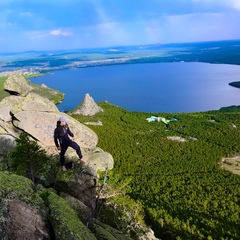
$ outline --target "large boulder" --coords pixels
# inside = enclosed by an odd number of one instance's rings
[[[47,227],[47,224],[39,214],[36,209],[21,201],[13,199],[14,200],[5,200],[5,206],[8,202],[8,216],[5,222],[4,227],[4,239],[23,239],[27,240],[38,239],[45,239],[43,240],[51,239],[49,232],[49,227]]]
[[[15,96],[11,95],[9,96],[4,98],[0,103],[0,120],[2,120],[6,122],[8,122],[12,121],[11,110],[17,105],[22,102],[25,98],[20,96]]]
[[[81,104],[71,111],[72,114],[79,114],[87,116],[92,116],[99,112],[103,112],[103,109],[97,105],[92,97],[87,93],[84,98],[84,99]]]
[[[1,134],[0,132],[0,144],[1,146],[0,151],[0,155],[6,156],[9,151],[15,147],[16,147],[16,145],[15,138],[7,134]]]
[[[35,191],[35,187],[32,181],[22,176],[15,175],[8,172],[4,172],[0,171],[0,217],[0,239],[24,239],[28,240],[35,239],[51,239],[49,235],[49,229],[48,223],[46,219],[48,212],[44,202]]]
[[[17,74],[13,74],[8,77],[9,78],[5,81],[4,86],[4,90],[12,95],[16,95],[25,96],[30,92],[31,88],[29,84],[28,84],[26,80],[22,75]]]
[[[93,215],[92,214],[87,206],[77,199],[67,194],[61,194],[61,198],[62,197],[66,200],[69,205],[77,214],[79,218],[84,224],[88,226],[89,229],[93,232],[97,239],[119,240],[131,240],[131,238],[123,233],[121,230],[118,230],[108,225],[101,222],[96,219],[91,217]]]
[[[89,164],[90,166],[97,171],[99,169],[100,171],[104,171],[108,169],[113,169],[114,167],[114,160],[111,154],[107,152],[105,152],[100,148],[97,147],[97,148],[90,150],[88,150],[87,155],[90,157],[88,158]]]
[[[74,197],[84,203],[91,211],[95,209],[96,205],[96,201],[98,177],[97,173],[92,168],[85,165],[80,167],[80,163],[79,165],[75,165],[74,169],[72,170],[72,174],[71,178],[67,179],[64,175],[57,175],[57,177],[55,182],[54,187],[58,192],[62,192],[70,195]]]
[[[52,191],[48,191],[48,195],[47,199],[49,210],[49,218],[48,216],[49,222],[50,222],[54,233],[54,237],[51,239],[82,240],[97,240],[97,239],[94,235],[88,228],[88,227],[84,225],[78,217],[75,211],[69,206],[65,200]]]
[[[74,211],[70,207],[65,200],[57,195],[53,189],[44,189],[41,185],[35,186],[32,181],[26,178],[5,172],[6,173],[0,172],[0,182],[1,186],[0,193],[0,239],[11,240],[26,240],[39,239],[44,240],[57,239],[96,240],[96,238],[92,232],[81,222]]]
[[[54,147],[54,142],[53,138],[54,130],[56,127],[56,123],[59,118],[65,114],[58,112],[49,112],[27,111],[21,111],[15,112],[14,110],[13,114],[14,118],[13,123],[15,127],[24,131],[25,132],[29,133],[32,137],[40,142],[42,146],[50,147]],[[77,142],[81,147],[86,148],[95,148],[98,142],[98,137],[93,131],[77,121],[73,117],[68,116],[70,130],[74,133]]]
[[[41,144],[47,147],[54,146],[53,135],[57,120],[63,115],[67,116],[71,130],[74,134],[77,142],[81,147],[86,148],[95,148],[98,142],[98,138],[96,134],[90,129],[84,125],[80,123],[73,118],[64,113],[59,112],[59,111],[53,102],[50,101],[46,98],[42,97],[37,94],[33,93],[29,93],[19,104],[14,106],[10,112],[10,113],[13,118],[13,125],[17,128],[22,130],[30,134],[33,138],[38,140]]]
[[[21,101],[18,105],[16,105],[12,111],[16,112],[21,111],[29,111],[48,112],[59,112],[59,111],[55,104],[51,101],[50,100],[35,93],[30,93],[23,99],[25,100]]]
[[[19,137],[19,136],[22,131],[21,131],[13,126],[12,122],[7,122],[0,120],[0,131],[1,135],[7,135],[11,136],[15,138]]]

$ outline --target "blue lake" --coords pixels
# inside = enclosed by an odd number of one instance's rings
[[[181,62],[179,63],[154,63],[115,65],[81,68],[73,70],[63,70],[55,71],[51,74],[31,79],[33,83],[41,84],[43,83],[50,87],[58,90],[66,94],[64,100],[58,107],[60,111],[69,110],[73,109],[81,103],[87,92],[96,102],[105,101],[124,108],[131,111],[155,113],[153,112],[197,112],[211,110],[217,110],[223,107],[234,105],[240,105],[240,89],[228,85],[229,82],[240,81],[240,65],[217,64],[199,63],[198,62],[190,63]]]

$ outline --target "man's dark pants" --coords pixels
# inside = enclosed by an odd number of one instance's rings
[[[64,156],[68,148],[68,147],[72,147],[75,151],[76,149],[76,152],[80,159],[82,158],[82,155],[80,147],[76,142],[72,141],[68,142],[67,144],[63,144],[61,145],[61,149],[60,158],[61,166],[65,165],[65,160]]]

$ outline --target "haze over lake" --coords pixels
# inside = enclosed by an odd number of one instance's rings
[[[31,79],[32,83],[45,84],[51,88],[57,89],[66,94],[64,100],[61,104],[57,105],[60,111],[71,110],[81,103],[86,93],[90,94],[96,102],[106,101],[131,111],[144,112],[195,112],[211,110],[217,110],[223,107],[234,105],[240,105],[240,89],[227,85],[231,82],[240,81],[240,65],[216,64],[193,62],[189,63],[185,62],[179,62],[177,63],[157,63],[129,64],[105,66],[81,68],[73,70],[62,70],[56,71],[51,74]]]

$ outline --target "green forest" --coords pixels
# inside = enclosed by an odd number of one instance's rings
[[[215,111],[192,113],[180,113],[174,114],[158,113],[132,112],[105,102],[99,104],[105,111],[90,117],[75,115],[71,115],[81,122],[92,121],[101,121],[103,126],[88,125],[99,135],[99,147],[113,155],[115,163],[113,174],[130,182],[126,194],[143,206],[146,223],[154,230],[156,236],[161,239],[239,239],[240,235],[240,176],[223,169],[222,162],[223,157],[230,157],[238,155],[240,151],[240,107],[236,106],[228,107]],[[159,116],[168,119],[176,116],[179,120],[170,124],[170,130],[166,132],[166,125],[161,122],[147,122],[146,118],[151,116]]]

